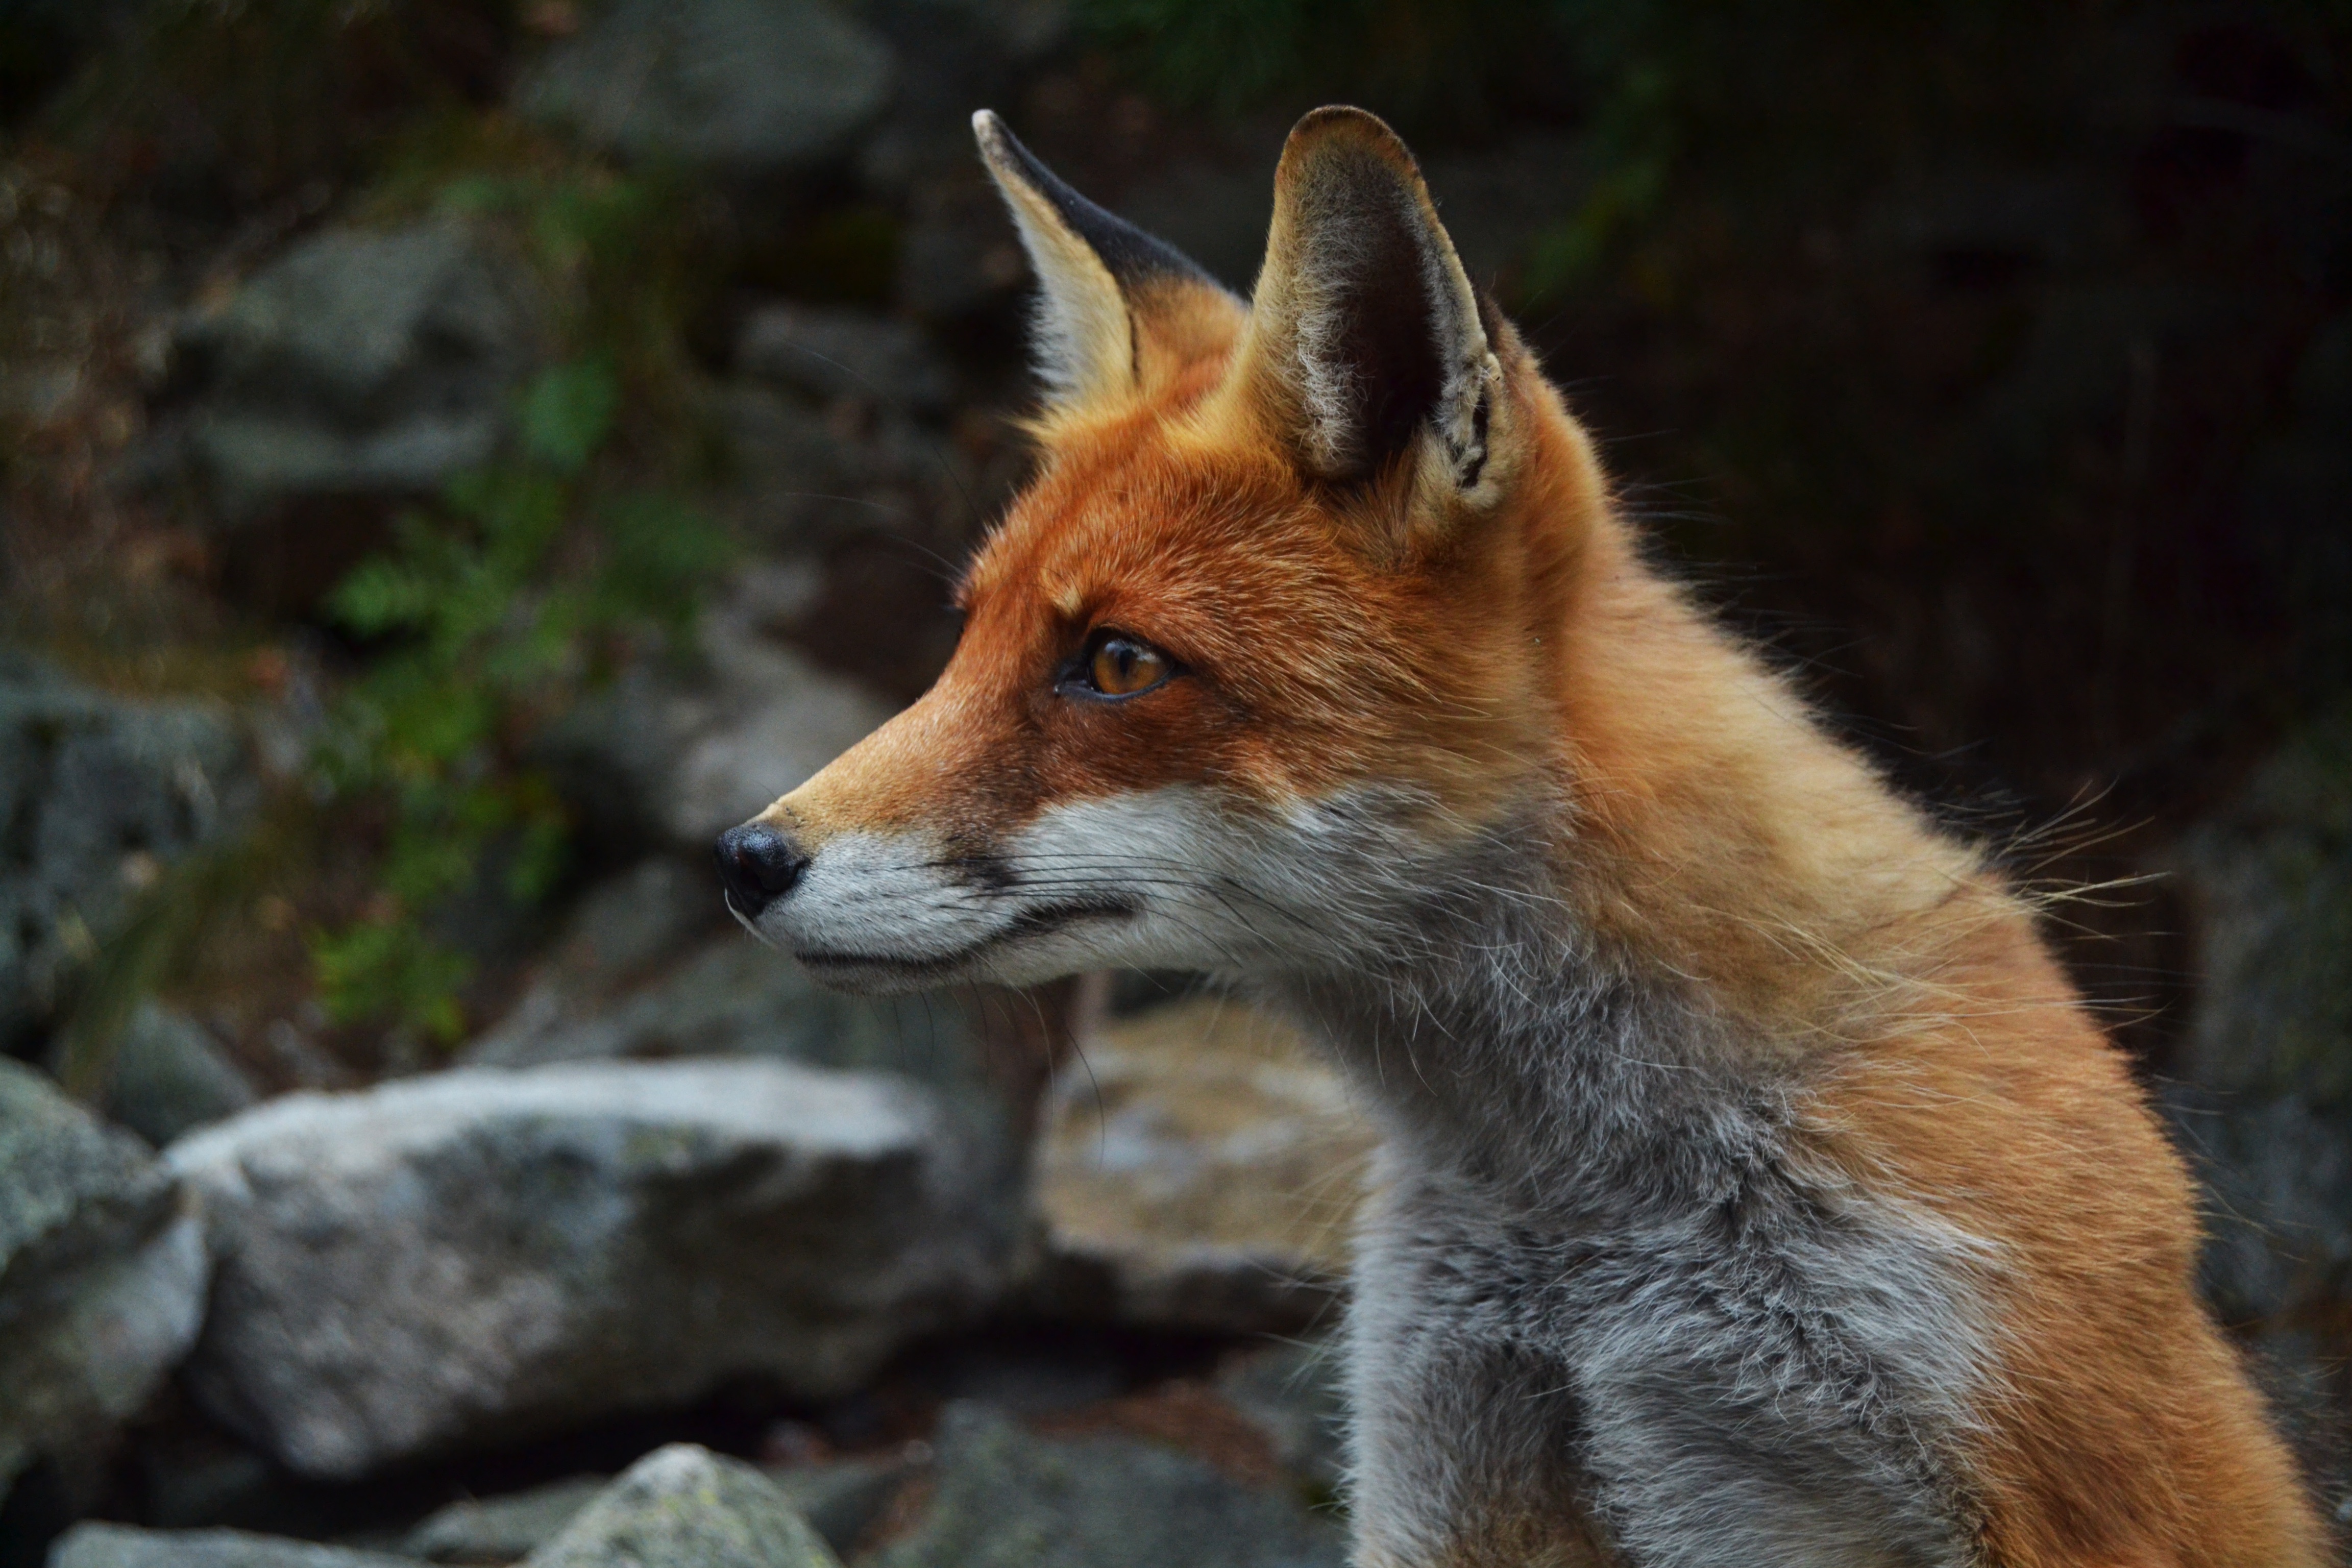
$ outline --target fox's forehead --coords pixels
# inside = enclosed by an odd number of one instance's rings
[[[1255,454],[1204,442],[1196,434],[1148,426],[1095,433],[1047,448],[1039,474],[979,552],[965,577],[962,595],[970,606],[1007,598],[1045,605],[1064,619],[1079,620],[1118,600],[1144,594],[1171,608],[1212,595],[1244,563],[1283,552],[1285,534],[1297,535],[1302,502],[1294,479],[1276,463]]]

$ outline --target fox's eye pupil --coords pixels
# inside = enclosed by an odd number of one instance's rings
[[[1104,639],[1094,650],[1088,668],[1089,680],[1096,690],[1109,696],[1131,695],[1155,686],[1171,672],[1166,658],[1149,647],[1128,637],[1114,637]]]

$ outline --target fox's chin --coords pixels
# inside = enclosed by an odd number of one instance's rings
[[[839,953],[821,951],[794,951],[793,956],[814,983],[827,990],[859,995],[901,994],[988,979],[970,960],[901,960],[880,955]]]
[[[993,948],[986,952],[933,959],[901,959],[875,954],[795,949],[793,955],[815,984],[827,990],[863,995],[901,994],[967,984],[983,984],[1018,987],[1043,984],[1102,966],[1083,954],[1031,952]]]
[[[789,950],[814,981],[829,989],[865,994],[901,994],[961,984],[983,983],[1013,986],[1036,985],[1121,961],[1115,935],[1132,920],[1135,907],[1120,900],[1036,907],[970,945],[944,952],[900,953],[880,948],[836,946],[808,935],[778,942],[753,924],[762,940]]]

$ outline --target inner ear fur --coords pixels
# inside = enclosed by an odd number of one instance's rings
[[[1441,223],[1412,155],[1385,122],[1359,108],[1329,107],[1308,113],[1290,132],[1277,170],[1273,221],[1234,386],[1283,433],[1307,473],[1328,482],[1360,482],[1386,471],[1402,458],[1433,461],[1451,489],[1472,490],[1486,475],[1488,437],[1503,380],[1477,297]]]
[[[972,123],[983,161],[1007,203],[1040,284],[1033,324],[1034,358],[1050,407],[1067,409],[1110,405],[1148,391],[1195,360],[1229,349],[1240,328],[1244,305],[1194,262],[1169,244],[1117,216],[1077,193],[1034,155],[991,110],[976,112]]]

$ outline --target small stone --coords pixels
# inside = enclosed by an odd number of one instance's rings
[[[270,1537],[232,1530],[161,1531],[103,1523],[84,1523],[72,1528],[52,1549],[47,1568],[415,1568],[412,1559]]]
[[[526,1560],[531,1568],[839,1568],[839,1561],[774,1483],[754,1468],[693,1445],[674,1443],[641,1459]]]
[[[868,1559],[874,1568],[1337,1568],[1347,1560],[1344,1542],[1332,1525],[1286,1497],[1241,1486],[1188,1453],[1124,1437],[1097,1436],[1081,1441],[1035,1438],[985,1405],[951,1405],[941,1422],[934,1497],[914,1530]]]
[[[423,1521],[402,1541],[403,1554],[442,1563],[509,1563],[523,1557],[557,1534],[606,1488],[608,1477],[580,1477],[511,1494],[451,1503]]]
[[[776,175],[811,169],[843,156],[890,102],[896,73],[890,47],[860,22],[818,0],[619,0],[577,37],[555,48],[521,86],[517,101],[530,117],[572,128],[595,145],[637,157],[677,160],[737,173]]]
[[[251,1106],[258,1097],[250,1082],[196,1021],[150,1003],[141,1005],[117,1045],[106,1101],[109,1114],[158,1146]]]
[[[1192,998],[1107,1025],[1084,1043],[1086,1069],[1059,1077],[1038,1166],[1038,1200],[1048,1231],[1049,1263],[1041,1288],[1047,1310],[1160,1328],[1230,1332],[1297,1332],[1329,1316],[1343,1293],[1359,1175],[1373,1146],[1372,1131],[1352,1107],[1343,1080],[1286,1024],[1233,1001]]]
[[[607,1489],[608,1478],[581,1477],[512,1494],[453,1503],[430,1516],[409,1532],[400,1547],[404,1555],[453,1564],[508,1563],[524,1557],[555,1537]],[[846,1553],[909,1472],[906,1462],[893,1458],[844,1459],[762,1470],[792,1506],[836,1553]]]
[[[171,1211],[170,1185],[136,1139],[106,1128],[64,1095],[42,1073],[0,1058],[0,1300],[34,1290],[93,1257],[101,1257],[152,1231]]]
[[[333,1479],[525,1431],[690,1400],[731,1377],[764,1378],[808,1398],[846,1393],[908,1341],[984,1312],[1003,1290],[1018,1227],[1010,1165],[1000,1148],[930,1093],[899,1078],[819,1071],[769,1059],[570,1064],[521,1070],[464,1068],[341,1096],[287,1095],[180,1142],[168,1162],[203,1194],[219,1277],[190,1383],[215,1415],[301,1474]]]

